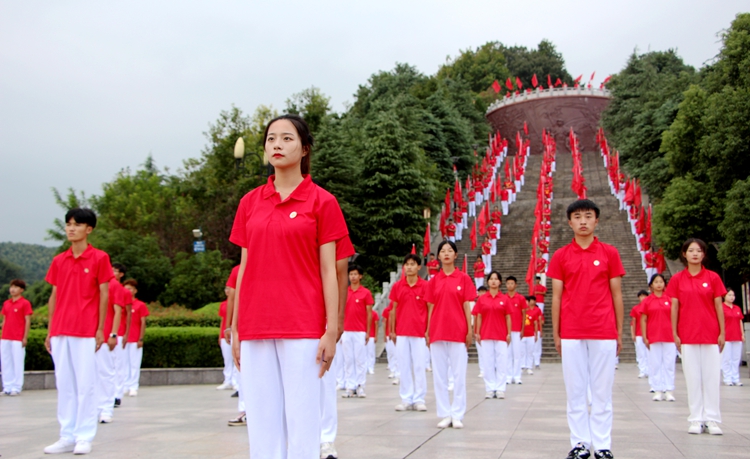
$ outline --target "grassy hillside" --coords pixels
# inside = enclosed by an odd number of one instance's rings
[[[41,245],[9,242],[2,242],[0,245],[0,258],[20,267],[23,269],[23,278],[28,284],[44,278],[51,261],[55,254],[57,249],[53,247],[46,247]]]

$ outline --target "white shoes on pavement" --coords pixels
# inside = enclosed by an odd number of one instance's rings
[[[44,448],[44,454],[55,454],[68,453],[73,452],[77,444],[73,442],[68,442],[62,439],[61,439],[54,443]]]

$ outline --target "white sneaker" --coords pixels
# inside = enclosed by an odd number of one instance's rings
[[[646,376],[646,374],[641,372],[640,374],[639,372],[638,378],[641,379],[645,378]]]
[[[216,387],[216,390],[228,390],[232,388],[232,384],[227,382],[226,382]]]
[[[425,404],[423,403],[416,403],[418,404],[414,405],[414,410],[420,412],[426,412],[427,410],[427,408]]]
[[[662,393],[660,392],[656,392],[652,399],[654,401],[662,401],[663,399]]]
[[[406,411],[410,410],[411,406],[411,405],[400,403],[395,406],[395,411],[400,412]]]
[[[673,391],[666,391],[665,393],[665,397],[666,401],[670,402],[674,402],[675,400],[675,398],[672,392]]]
[[[462,429],[464,426],[461,420],[454,418],[452,420],[452,427],[455,429]]]
[[[44,454],[54,454],[69,453],[74,451],[76,444],[73,442],[68,442],[62,439],[44,448]]]
[[[723,433],[716,422],[714,421],[707,421],[706,426],[707,430],[710,435],[723,435]]]
[[[483,378],[484,376],[483,372],[480,372],[478,375],[479,378]]]
[[[20,395],[20,392],[18,391],[12,391],[7,395],[12,396],[16,396]]]
[[[83,455],[88,454],[92,451],[92,447],[91,442],[83,441],[80,441],[76,442],[75,447],[73,451],[73,454],[78,455]]]
[[[514,383],[520,385],[522,384],[522,380],[520,379],[518,379],[514,381]]]
[[[703,430],[703,426],[701,422],[696,421],[692,421],[688,430],[689,435],[690,434],[701,434]]]
[[[323,459],[337,459],[337,452],[335,448],[334,443],[331,442],[321,443],[321,447],[320,458]]]
[[[734,383],[735,386],[743,386],[743,383],[738,381],[739,382]]]
[[[529,375],[533,375],[534,373],[532,369],[530,368],[528,369],[527,370],[527,374]]]
[[[501,399],[505,399],[505,392],[503,391],[498,391],[494,394],[496,394],[496,398]]]
[[[361,398],[366,398],[366,394],[364,390],[364,387],[360,386],[356,391],[356,397]]]
[[[485,399],[489,399],[493,398],[494,394],[492,391],[487,391],[485,394]]]
[[[451,426],[452,420],[450,417],[445,417],[447,418],[443,418],[437,425],[438,428],[443,429],[444,429]]]
[[[388,376],[389,379],[393,379],[395,377],[395,373],[394,372],[390,372]]]
[[[339,384],[336,387],[337,390],[343,390],[345,387],[343,385]]]
[[[733,386],[734,384],[730,382],[727,383],[726,381],[724,384],[726,386]]]
[[[400,381],[399,378],[394,378],[392,381],[392,385],[399,385]]]
[[[128,394],[130,397],[134,397],[137,396],[138,393],[137,390],[131,389]]]
[[[433,371],[431,367],[428,367],[427,366],[426,371],[431,372]]]
[[[352,398],[356,395],[354,395],[354,391],[350,390],[346,390],[341,396],[343,398]]]
[[[103,424],[112,423],[113,420],[111,416],[105,415],[100,415],[98,421]]]
[[[373,375],[374,373],[374,369],[368,369],[368,374]]]

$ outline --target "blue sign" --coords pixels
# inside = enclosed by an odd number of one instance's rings
[[[194,241],[194,253],[205,252],[205,241]]]

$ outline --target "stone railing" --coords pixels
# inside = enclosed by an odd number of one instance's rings
[[[499,99],[491,104],[485,113],[488,114],[496,110],[509,105],[517,103],[540,99],[557,97],[584,96],[600,97],[611,98],[611,91],[606,89],[592,88],[586,88],[579,86],[578,88],[570,87],[566,87],[541,90],[537,89],[530,92],[524,92]]]

